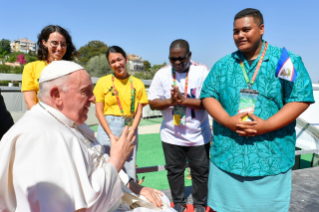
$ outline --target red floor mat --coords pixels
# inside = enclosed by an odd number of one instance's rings
[[[193,205],[189,204],[185,205],[187,206],[187,210],[184,212],[194,212],[194,208]],[[206,206],[206,212],[217,212],[213,210],[209,207],[207,206]],[[173,205],[175,204],[171,203],[171,207],[175,206]]]

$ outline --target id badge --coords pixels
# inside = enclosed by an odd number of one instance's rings
[[[174,107],[174,117],[173,119],[174,125],[185,125],[186,121],[186,107],[179,105],[178,105]]]
[[[129,116],[125,116],[125,126],[127,126],[131,127],[133,124],[134,116],[132,115],[127,115]]]
[[[250,89],[241,89],[240,92],[240,100],[239,104],[238,113],[248,112],[253,114],[257,100],[258,94],[260,93],[256,90]],[[241,119],[244,122],[250,121],[254,121],[247,115]]]

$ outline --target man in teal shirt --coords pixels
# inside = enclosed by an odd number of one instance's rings
[[[314,102],[311,80],[300,57],[288,52],[297,75],[294,82],[284,80],[276,77],[276,70],[282,53],[282,49],[267,44],[262,38],[264,31],[263,17],[259,10],[249,8],[239,12],[234,19],[233,38],[238,51],[228,55],[221,59],[215,64],[204,82],[201,97],[204,106],[214,119],[214,138],[212,142],[209,181],[208,205],[216,211],[288,211],[289,207],[291,188],[291,169],[294,164],[296,136],[295,130],[296,118]],[[246,89],[250,86],[259,93],[253,114],[247,112],[238,114],[240,95],[240,89]],[[243,72],[246,72],[250,81],[252,80],[254,73],[258,73],[254,81],[247,84]],[[248,114],[254,121],[248,122],[242,122],[242,118]],[[239,65],[242,60],[243,67]]]

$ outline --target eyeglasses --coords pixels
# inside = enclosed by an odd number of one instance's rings
[[[57,48],[60,44],[61,48],[66,49],[68,45],[66,42],[61,43],[63,42],[59,43],[58,41],[49,41],[50,45],[54,48]]]
[[[169,59],[171,62],[175,62],[178,61],[182,62],[182,63],[186,61],[186,60],[189,56],[189,53],[186,53],[188,54],[184,57],[179,57],[177,58],[173,57],[169,57]]]

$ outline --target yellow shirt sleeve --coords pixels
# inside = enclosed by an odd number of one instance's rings
[[[136,79],[137,95],[137,99],[138,101],[136,102],[144,105],[147,105],[148,103],[148,99],[144,83],[139,79],[135,78]]]
[[[21,89],[22,93],[24,91],[36,90],[35,84],[34,81],[35,76],[34,75],[34,67],[33,63],[29,63],[24,67],[22,77],[22,84]]]
[[[39,90],[39,84],[38,79],[39,79],[42,72],[42,71],[47,64],[45,61],[35,61],[37,62],[28,63],[24,68],[22,76],[22,82],[21,91],[36,91],[37,94]]]

